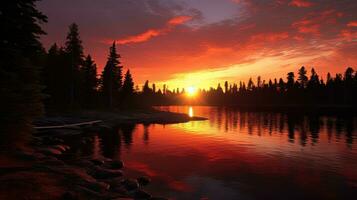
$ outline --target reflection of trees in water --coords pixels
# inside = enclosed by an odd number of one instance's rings
[[[128,149],[133,142],[133,140],[132,136],[136,126],[135,124],[124,124],[119,127],[119,130],[121,133],[122,138],[124,143],[125,143],[126,147],[128,147]]]
[[[223,126],[225,132],[231,131],[235,131],[239,128],[240,132],[245,131],[249,134],[252,135],[256,134],[260,136],[267,134],[271,135],[278,132],[282,134],[287,134],[288,141],[293,143],[298,137],[300,145],[305,146],[309,139],[312,145],[318,143],[321,133],[326,133],[329,141],[330,141],[333,136],[338,140],[345,136],[345,143],[351,145],[353,142],[354,131],[356,126],[356,119],[352,117],[330,117],[315,115],[288,114],[265,112],[250,112],[238,111],[237,109],[221,108],[217,108],[214,113],[210,113],[210,123],[215,123],[216,128],[221,131]]]
[[[320,121],[318,116],[310,116],[308,122],[309,120],[309,131],[311,135],[313,145],[314,144],[316,144],[318,142],[320,130]]]
[[[144,128],[143,136],[143,140],[145,144],[148,144],[149,140],[149,128],[150,124],[143,124],[143,130]]]
[[[126,148],[130,148],[133,142],[133,134],[136,129],[136,124],[122,124],[116,129],[115,129],[98,134],[99,139],[100,137],[102,155],[109,158],[115,158],[120,159],[121,149],[122,144],[124,144]],[[149,124],[143,124],[143,141],[148,144],[149,138]],[[93,149],[94,144],[90,145]]]
[[[103,156],[110,158],[120,158],[121,146],[121,138],[117,129],[112,129],[114,130],[109,130],[106,132],[98,135],[101,140],[101,144]]]

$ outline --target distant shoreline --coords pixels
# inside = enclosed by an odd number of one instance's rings
[[[303,114],[328,114],[326,115],[332,114],[357,115],[357,106],[351,105],[308,105],[296,104],[284,105],[270,104],[264,105],[248,104],[236,105],[238,104],[226,105],[222,105],[218,104],[214,105],[204,104],[193,104],[191,105],[157,105],[154,107],[167,106],[209,106],[227,108],[240,110],[245,111],[254,111],[261,112],[259,111],[274,112],[292,113]]]

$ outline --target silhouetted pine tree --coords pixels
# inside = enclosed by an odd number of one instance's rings
[[[74,23],[69,26],[69,31],[66,38],[65,49],[68,61],[68,66],[64,66],[64,67],[68,67],[70,68],[70,72],[67,77],[68,77],[70,85],[70,91],[68,91],[70,95],[69,104],[71,109],[72,108],[76,107],[80,101],[81,91],[82,87],[81,86],[81,79],[80,68],[82,67],[84,60],[82,41],[81,42],[79,34],[78,25]]]
[[[44,92],[46,95],[45,101],[47,110],[61,110],[68,107],[69,98],[70,84],[64,77],[67,77],[70,72],[70,68],[65,66],[69,65],[66,59],[66,55],[63,49],[58,47],[56,43],[51,46],[47,53],[46,60],[42,75],[42,79],[45,86]]]
[[[101,89],[103,93],[103,95],[105,99],[105,104],[112,108],[114,105],[114,101],[118,101],[119,96],[119,92],[122,86],[122,66],[120,66],[120,60],[119,62],[120,55],[116,53],[116,48],[115,41],[112,46],[110,48],[108,59],[102,74],[101,79]]]
[[[82,86],[82,101],[86,107],[91,107],[95,103],[98,83],[97,74],[97,69],[96,65],[92,59],[90,55],[88,55],[85,60],[82,69],[81,67],[82,81],[83,79]]]
[[[134,83],[132,77],[130,73],[130,70],[126,70],[128,71],[126,72],[123,84],[122,93],[125,96],[132,96],[134,92]]]
[[[287,75],[287,81],[286,85],[288,90],[293,88],[295,83],[295,79],[294,81],[295,76],[293,72],[289,72]],[[283,80],[282,83],[283,85]]]
[[[300,86],[300,87],[305,88],[307,85],[308,81],[307,72],[304,66],[303,66],[299,69],[298,74],[298,79]]]
[[[19,127],[23,124],[28,125],[32,122],[33,117],[40,116],[43,110],[41,88],[39,82],[39,66],[34,62],[44,51],[38,37],[45,33],[39,25],[47,20],[46,16],[41,13],[35,6],[36,0],[5,0],[0,2],[0,19],[1,23],[0,40],[0,92],[1,96],[0,101],[0,128],[13,127]],[[13,132],[0,130],[1,134],[9,136],[19,135],[22,132],[18,131]]]
[[[149,86],[149,82],[150,81],[146,80],[143,87],[143,90],[142,90],[144,94],[148,94],[151,93],[151,90]]]

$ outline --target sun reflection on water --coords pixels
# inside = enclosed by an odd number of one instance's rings
[[[188,112],[189,117],[193,117],[194,116],[194,112],[192,106],[190,106]]]

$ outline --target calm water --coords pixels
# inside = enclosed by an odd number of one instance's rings
[[[123,160],[126,165],[126,175],[134,177],[145,175],[152,178],[152,184],[146,188],[151,194],[177,199],[352,199],[357,198],[357,119],[338,117],[308,116],[300,116],[272,113],[246,112],[224,108],[210,107],[160,107],[160,109],[207,117],[210,120],[168,125],[123,125],[116,131],[95,136],[93,142],[82,146],[77,149],[77,154],[82,156],[89,155],[95,157],[103,156]]]

